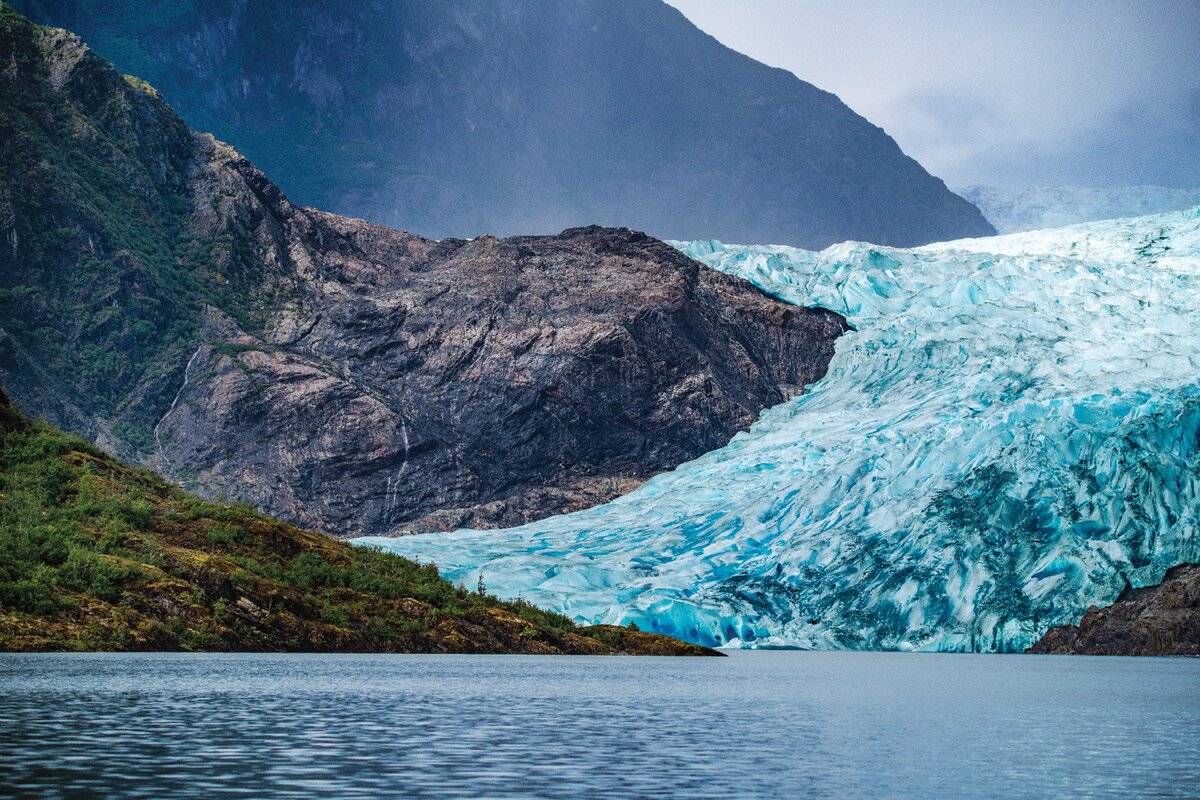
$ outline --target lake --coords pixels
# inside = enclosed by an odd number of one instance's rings
[[[775,651],[734,653],[726,659],[604,657],[98,654],[0,655],[0,795],[15,797],[103,796],[108,797],[593,797],[1016,796],[1195,796],[1200,793],[1200,660]]]

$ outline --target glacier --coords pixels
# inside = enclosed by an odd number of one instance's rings
[[[1089,604],[1109,604],[1126,587],[1156,583],[1173,564],[1200,558],[1200,207],[1181,212],[902,249],[850,242],[813,252],[782,246],[733,246],[710,240],[673,244],[694,258],[796,304],[824,306],[845,315],[855,329],[840,339],[827,375],[803,394],[769,410],[725,447],[650,480],[635,492],[599,507],[510,529],[357,540],[438,565],[445,577],[472,585],[482,572],[490,591],[557,610],[581,621],[625,624],[717,646],[1012,652],[1022,650],[1053,625],[1076,621]]]
[[[1014,190],[1001,187],[976,185],[953,190],[979,208],[987,220],[1002,234],[1065,226],[1086,222],[1163,213],[1190,208],[1200,204],[1200,188],[1183,189],[1151,185],[1116,186],[1112,187],[1045,186]]]

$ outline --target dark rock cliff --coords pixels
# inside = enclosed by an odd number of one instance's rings
[[[726,48],[661,0],[456,0],[387,2],[298,0],[20,0],[15,4],[38,21],[75,29],[105,57],[156,85],[189,124],[229,141],[267,171],[295,200],[432,236],[525,233],[561,229],[586,222],[633,227],[663,238],[792,244],[816,249],[846,239],[905,246],[995,232],[978,211],[904,154],[889,136],[827,92]]]
[[[610,499],[656,473],[723,445],[763,409],[822,376],[844,322],[833,313],[789,307],[740,281],[703,268],[662,243],[628,230],[578,229],[554,236],[434,244],[356,222],[307,213],[301,218],[329,248],[296,309],[279,314],[260,339],[213,322],[220,339],[237,347],[203,346],[192,360],[187,384],[159,429],[164,467],[208,490],[245,497],[261,508],[331,530],[382,532],[403,528],[512,525]]]
[[[1128,588],[1107,608],[1089,607],[1078,624],[1052,628],[1027,652],[1045,654],[1124,655],[1181,655],[1200,656],[1200,564],[1183,564],[1168,570],[1160,584],[1136,589]]]
[[[575,228],[556,236],[436,241],[293,205],[260,171],[230,147],[184,127],[153,89],[135,79],[121,78],[69,33],[36,27],[0,8],[0,124],[0,132],[17,145],[0,151],[0,379],[21,406],[99,441],[127,458],[152,465],[201,494],[246,500],[271,514],[342,535],[512,524],[610,499],[648,477],[721,445],[768,407],[822,376],[845,322],[833,312],[788,306],[742,281],[709,270],[655,239],[627,229]]]

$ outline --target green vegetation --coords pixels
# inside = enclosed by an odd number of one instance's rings
[[[196,347],[204,305],[216,306],[252,333],[261,327],[264,305],[277,300],[264,277],[264,264],[251,233],[231,225],[212,232],[197,211],[218,208],[227,198],[220,186],[197,187],[194,174],[208,156],[194,136],[145,80],[117,74],[107,63],[59,32],[34,25],[0,3],[0,44],[10,76],[0,82],[0,247],[0,320],[27,362],[26,369],[86,412],[113,421],[113,429],[134,451],[151,452],[153,426],[169,406],[189,351]]]
[[[121,464],[79,438],[25,419],[0,392],[0,650],[92,650],[99,649],[445,651],[453,652],[604,653],[621,651],[699,654],[704,649],[656,636],[630,644],[631,629],[579,628],[569,619],[522,602],[503,602],[483,591],[481,582],[473,592],[442,579],[435,568],[377,550],[352,546],[260,515],[247,506],[207,502],[181,492],[152,473]]]
[[[129,137],[129,118],[145,90],[124,81],[113,81],[103,98],[91,97],[89,105],[71,105],[52,87],[45,64],[53,58],[47,31],[30,25],[7,8],[0,8],[0,42],[12,55],[21,79],[0,82],[0,179],[0,206],[13,214],[9,258],[0,258],[0,315],[7,330],[36,361],[106,414],[118,415],[134,384],[168,351],[195,334],[194,311],[179,304],[196,290],[175,257],[187,207],[181,186],[188,153],[186,132],[178,121],[157,155],[163,159],[164,179],[155,186],[138,163],[151,143]]]

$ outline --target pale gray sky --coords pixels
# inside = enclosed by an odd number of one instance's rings
[[[839,95],[849,106],[891,134],[906,152],[952,186],[980,183],[1021,187],[1049,184],[1111,185],[1153,183],[1179,187],[1200,187],[1200,0],[1007,0],[987,3],[970,0],[667,0],[698,26],[732,48]]]

